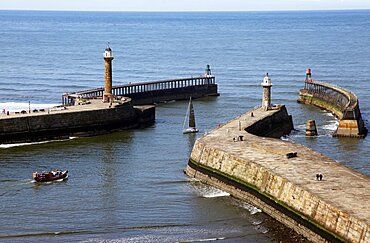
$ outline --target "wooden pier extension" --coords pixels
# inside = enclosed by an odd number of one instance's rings
[[[300,89],[298,102],[301,103],[314,105],[330,111],[339,118],[339,125],[333,136],[340,137],[357,137],[362,138],[366,136],[367,130],[361,115],[358,98],[355,94],[345,89],[326,83],[313,80],[310,78],[306,78],[304,89]]]
[[[131,98],[134,105],[138,105],[158,103],[173,100],[183,100],[191,98],[189,97],[197,98],[205,96],[218,96],[218,88],[215,80],[215,76],[206,74],[205,75],[196,77],[157,81],[145,82],[131,83],[123,85],[113,86],[112,89],[112,94],[117,97],[127,97]],[[73,105],[77,99],[102,99],[104,91],[104,88],[98,88],[94,89],[72,93],[67,93],[62,96],[63,105]]]

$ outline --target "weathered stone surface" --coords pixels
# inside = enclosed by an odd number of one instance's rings
[[[249,112],[235,119],[197,140],[194,146],[186,172],[189,176],[198,178],[207,183],[227,191],[234,196],[253,203],[278,220],[300,232],[313,241],[321,241],[316,231],[308,229],[302,230],[302,225],[290,219],[288,211],[284,213],[278,212],[279,207],[285,208],[296,214],[300,220],[304,219],[312,227],[318,228],[325,238],[355,242],[369,242],[370,204],[370,178],[339,164],[333,160],[317,152],[298,144],[288,141],[257,136],[250,133],[251,130],[264,132],[263,125],[268,127],[264,130],[273,128],[267,121],[271,117],[288,117],[284,106],[279,109],[267,111],[257,109],[253,110],[253,118]],[[234,183],[246,185],[256,193],[265,197],[270,198],[274,206],[265,204],[258,199],[251,199],[251,194],[212,177],[202,176],[209,173],[216,173]],[[203,172],[197,171],[190,166],[193,163],[206,166]],[[288,159],[285,154],[297,151],[297,157]],[[323,181],[316,180],[316,173],[323,173]],[[243,141],[233,140],[239,136],[243,136]],[[242,131],[238,130],[241,123]]]
[[[91,104],[71,106],[66,107],[66,109],[60,108],[48,111],[25,114],[20,114],[10,113],[10,115],[4,115],[0,116],[0,143],[28,142],[45,140],[57,138],[62,138],[75,135],[91,135],[103,133],[112,129],[136,127],[143,123],[154,122],[155,116],[155,106],[144,106],[140,108],[134,108],[128,98],[125,103],[114,103],[110,105],[99,100],[91,100]]]
[[[367,130],[361,115],[358,99],[356,95],[349,91],[340,87],[327,83],[306,79],[304,89],[300,90],[298,102],[300,103],[313,105],[330,111],[340,119],[338,128],[333,135],[337,137],[357,137],[362,138],[367,135]]]

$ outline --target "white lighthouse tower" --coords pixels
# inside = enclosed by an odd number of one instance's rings
[[[271,109],[271,85],[272,87],[271,79],[268,75],[268,73],[267,73],[263,80],[263,81],[261,84],[263,88],[262,106],[262,110],[266,111],[270,109]]]
[[[108,102],[112,103],[114,98],[112,92],[112,60],[114,59],[112,51],[110,47],[108,46],[105,50],[103,57],[104,57],[105,63],[105,78],[104,87],[103,102]]]

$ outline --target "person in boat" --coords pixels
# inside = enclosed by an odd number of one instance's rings
[[[53,170],[50,172],[52,175],[53,176],[57,176],[61,174],[61,171],[59,170]]]

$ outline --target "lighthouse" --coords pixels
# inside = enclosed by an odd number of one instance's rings
[[[206,65],[206,67],[204,75],[206,77],[211,77],[212,75],[212,74],[211,70],[210,65]]]
[[[262,110],[266,111],[270,109],[271,107],[271,85],[272,87],[271,79],[268,75],[268,73],[267,73],[263,80],[263,81],[261,84],[263,88],[262,106]]]
[[[306,81],[310,82],[311,81],[312,81],[311,73],[311,69],[309,67],[306,72]]]
[[[112,103],[114,98],[112,92],[112,60],[114,59],[112,51],[110,47],[108,46],[105,50],[103,57],[104,57],[105,63],[105,78],[104,87],[103,102]]]

